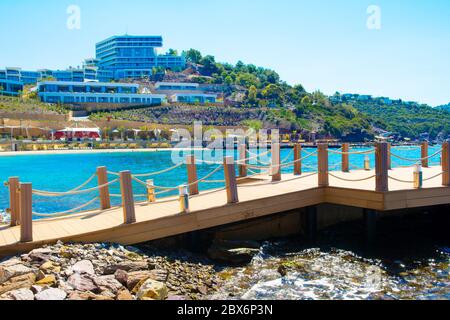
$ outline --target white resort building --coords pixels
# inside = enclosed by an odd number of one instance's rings
[[[134,105],[138,106],[145,105],[159,105],[166,101],[166,95],[160,94],[145,94],[139,93],[139,84],[113,83],[91,82],[80,82],[46,81],[38,83],[39,96],[42,102],[82,105],[83,104],[113,104]]]

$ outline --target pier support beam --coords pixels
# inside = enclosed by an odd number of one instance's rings
[[[136,222],[135,211],[131,175],[130,171],[121,171],[120,174],[120,182],[122,198],[123,213],[124,223],[127,224],[131,224]]]
[[[329,173],[328,160],[328,145],[326,144],[320,143],[322,144],[318,144],[318,186],[321,187],[328,187],[329,185],[329,178],[328,171]]]
[[[111,208],[110,195],[109,190],[109,186],[106,186],[99,188],[100,203],[101,207],[102,210],[109,209]],[[99,186],[104,185],[108,183],[107,168],[105,167],[98,167],[97,170],[97,174],[98,184]]]
[[[349,152],[350,148],[349,143],[343,143],[342,146],[342,172],[349,172]]]
[[[442,166],[442,173],[443,171],[442,178],[442,185],[445,186],[450,186],[450,171],[449,173],[450,167],[450,141],[447,141],[443,143],[442,148],[442,156],[441,160]]]
[[[308,206],[310,207],[306,207],[306,223],[305,234],[309,242],[315,242],[317,237],[318,222],[317,217],[317,206]]]
[[[429,150],[429,146],[428,142],[425,141],[421,143],[421,150],[422,166],[423,168],[427,168],[429,165],[429,159],[427,158],[428,156]]]
[[[240,144],[238,148],[239,156],[239,177],[247,177],[247,162],[248,164],[247,155],[247,143],[243,144]]]
[[[226,184],[227,199],[227,203],[230,204],[239,202],[238,195],[237,184],[236,173],[235,168],[234,159],[231,155],[231,157],[225,157],[224,160],[224,172]]]
[[[377,211],[369,209],[365,209],[363,210],[364,216],[364,220],[366,239],[367,244],[371,245],[375,244],[376,238],[376,230],[378,215]]]
[[[384,143],[377,143],[376,146],[375,156],[376,160],[376,166],[375,170],[376,174],[376,192],[387,192],[389,188],[388,187],[388,179],[389,157],[388,144],[383,142]]]
[[[276,142],[278,143],[272,143],[272,169],[271,167],[272,173],[272,182],[281,181],[281,169],[280,165],[281,161],[280,152],[280,143]]]
[[[17,177],[10,177],[8,181],[9,192],[10,208],[9,207],[11,217],[10,226],[16,226],[20,224],[20,206],[19,185],[19,178]]]
[[[20,216],[21,214],[20,221],[21,221],[20,228],[20,242],[29,242],[33,241],[32,222],[32,183],[21,183],[19,188],[20,192]]]
[[[186,157],[187,168],[189,189],[189,195],[195,195],[199,194],[199,192],[197,170],[195,162],[195,155],[191,155]]]
[[[301,175],[302,173],[302,164],[300,159],[301,159],[302,148],[301,144],[297,143],[294,146],[294,162],[295,160],[294,167],[294,175]]]

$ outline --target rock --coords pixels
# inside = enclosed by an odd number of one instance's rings
[[[34,294],[31,290],[26,288],[22,288],[22,289],[15,290],[8,293],[9,296],[15,300],[34,300]]]
[[[43,262],[49,261],[51,257],[49,254],[38,252],[33,251],[28,254],[28,258],[32,261]]]
[[[168,294],[168,290],[165,284],[151,279],[148,279],[141,285],[138,292],[137,293],[137,299],[142,300],[150,299],[157,300],[164,300],[167,298]]]
[[[45,290],[35,295],[36,300],[63,300],[66,298],[67,294],[63,290],[55,288],[50,288]]]
[[[185,297],[176,295],[169,295],[166,300],[173,301],[181,301],[188,300]]]
[[[42,279],[36,282],[37,285],[46,285],[51,286],[55,284],[56,282],[56,280],[55,275],[47,275]]]
[[[98,286],[94,283],[92,279],[83,274],[83,275],[76,273],[69,277],[69,278],[67,282],[73,289],[84,292],[85,291],[89,291],[96,292],[99,290]]]
[[[206,295],[208,292],[208,290],[206,286],[202,285],[203,286],[199,286],[197,289],[197,293],[198,292],[203,295]]]
[[[48,273],[55,272],[53,273],[58,273],[61,271],[61,267],[53,262],[51,261],[47,261],[40,266],[40,270],[48,274]]]
[[[1,285],[0,286],[0,295],[13,290],[24,288],[29,288],[35,283],[36,277],[34,273],[30,273],[24,275],[18,276],[11,278],[6,282]]]
[[[91,275],[95,274],[94,267],[91,261],[87,260],[82,260],[73,265],[71,269],[75,272],[81,274],[91,274]]]
[[[114,300],[113,298],[105,296],[99,295],[89,292],[84,292],[74,291],[69,295],[68,300]]]
[[[34,271],[30,268],[20,263],[15,263],[17,264],[13,264],[9,265],[7,264],[0,266],[0,284],[4,283],[5,282],[14,277],[15,277],[31,273]]]
[[[124,289],[123,289],[119,291],[116,298],[118,300],[134,300],[133,297],[129,291],[130,290]]]
[[[123,286],[120,282],[116,280],[114,275],[105,275],[107,276],[103,276],[97,277],[93,279],[95,284],[103,291],[110,291],[115,294],[116,293],[120,290]]]
[[[254,256],[260,252],[259,245],[258,243],[258,248],[253,248],[257,245],[252,242],[245,242],[223,241],[224,240],[218,241],[216,239],[208,250],[208,256],[213,260],[224,263],[235,265],[242,265],[250,263]],[[234,247],[240,244],[246,244],[250,247]]]
[[[115,279],[121,283],[122,285],[127,286],[128,276],[127,272],[119,269],[114,274]]]
[[[287,269],[284,265],[280,265],[278,268],[278,270],[277,270],[279,274],[283,277],[285,277],[287,274]]]
[[[161,282],[165,282],[167,281],[168,273],[164,270],[153,270],[149,271],[137,271],[128,273],[128,277],[126,286],[130,290],[132,290],[136,292],[138,290],[134,290],[137,285],[137,284],[145,282],[145,280],[150,279]]]
[[[114,274],[117,270],[130,271],[136,271],[149,269],[149,265],[147,262],[143,261],[123,261],[125,262],[116,263],[112,264],[104,269],[104,274]]]
[[[44,290],[43,286],[36,285],[32,285],[30,288],[31,291],[35,294],[36,294]]]

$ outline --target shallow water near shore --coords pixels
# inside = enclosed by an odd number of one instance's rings
[[[229,267],[222,270],[218,275],[225,280],[217,294],[211,295],[210,299],[239,299],[262,300],[268,299],[295,300],[301,299],[318,300],[342,300],[417,299],[422,300],[439,299],[446,300],[450,299],[450,253],[448,233],[440,224],[442,222],[437,215],[420,215],[391,218],[382,221],[377,245],[371,248],[362,245],[361,232],[357,223],[345,223],[326,230],[320,233],[318,243],[314,245],[305,245],[304,240],[292,238],[264,243],[260,252],[247,267]]]

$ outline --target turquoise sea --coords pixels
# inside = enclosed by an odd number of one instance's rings
[[[152,152],[85,153],[79,154],[46,154],[7,156],[0,156],[0,178],[2,182],[7,181],[9,177],[18,176],[22,182],[33,182],[33,189],[57,192],[64,192],[75,188],[87,180],[95,171],[98,166],[106,166],[108,171],[117,172],[124,170],[130,170],[134,175],[159,171],[173,166],[177,163],[172,160],[172,151]],[[39,213],[53,213],[72,209],[83,204],[97,196],[97,190],[90,193],[60,197],[49,197],[33,196],[33,211]],[[153,177],[155,186],[172,187],[185,183],[187,179],[186,165],[182,165],[172,171]],[[392,149],[393,153],[409,158],[420,158],[420,147],[397,147]],[[220,162],[223,156],[222,151],[216,152],[195,150],[196,159],[201,159]],[[219,166],[213,163],[198,163],[198,177],[202,178]],[[9,205],[8,187],[0,186],[0,210],[6,209]],[[364,162],[365,154],[350,155],[351,169],[362,168]],[[317,166],[317,157],[311,156],[303,161],[303,172],[314,171]],[[341,155],[330,153],[329,158],[330,170],[340,170]],[[132,189],[137,201],[145,200],[141,195],[146,193],[145,187],[135,182]],[[281,158],[284,163],[293,161],[292,149],[282,149]],[[222,187],[223,183],[200,183],[200,190],[204,190]],[[413,163],[393,158],[392,163],[394,167],[414,164]],[[207,180],[223,180],[223,170],[221,169]],[[188,151],[177,151],[175,156],[178,162],[191,152]],[[120,194],[120,188],[118,183],[110,187],[110,194]],[[250,163],[260,165],[270,162],[270,156],[263,156],[259,159],[264,163]],[[438,165],[440,160],[440,154],[431,159],[431,164]],[[317,149],[304,149],[302,157],[315,152]],[[117,197],[112,197],[112,205],[119,205],[121,200]],[[433,146],[429,151],[430,155],[439,150],[441,146]],[[97,186],[97,180],[93,179],[85,188]],[[374,154],[369,155],[372,168],[374,165]],[[93,204],[87,209],[98,208],[98,202]],[[292,166],[281,171],[285,172],[292,172]],[[176,191],[164,194],[164,196],[175,195]],[[361,151],[370,149],[357,148],[351,151]],[[109,180],[116,179],[115,175],[110,175]],[[237,151],[233,152],[237,159]],[[251,151],[257,154],[257,149]],[[234,154],[230,150],[229,155]]]

